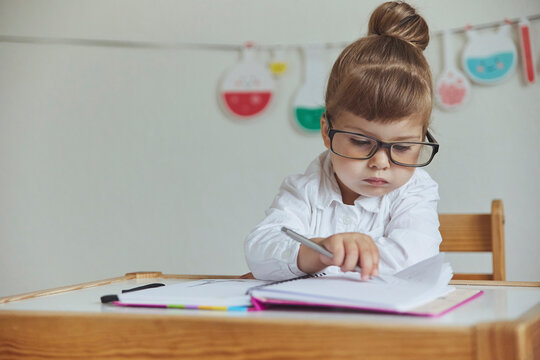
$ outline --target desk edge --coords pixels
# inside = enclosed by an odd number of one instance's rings
[[[148,279],[152,278],[196,280],[203,279],[230,279],[243,278],[243,275],[206,275],[190,274],[186,275],[178,274],[165,274],[156,271],[154,272],[135,272],[127,273],[123,276],[90,282],[83,283],[55,288],[36,291],[8,296],[4,297],[0,297],[0,304],[56,294],[93,287],[101,286],[123,281],[137,279]],[[480,280],[451,280],[449,284],[454,285],[489,286],[503,286],[526,287],[540,287],[540,282],[506,281]]]

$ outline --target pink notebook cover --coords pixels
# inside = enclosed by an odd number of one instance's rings
[[[282,306],[289,306],[310,308],[315,307],[330,308],[362,311],[404,315],[428,317],[439,317],[477,298],[483,294],[484,291],[472,289],[458,289],[444,297],[435,300],[425,305],[403,312],[392,310],[366,307],[346,306],[341,305],[337,306],[331,304],[319,303],[309,303],[296,301],[272,299],[258,298],[252,296],[251,301],[255,310],[265,310],[273,307]]]

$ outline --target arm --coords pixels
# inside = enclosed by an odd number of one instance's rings
[[[278,193],[270,207],[266,212],[266,216],[251,232],[245,240],[244,248],[247,263],[254,276],[258,279],[271,280],[284,280],[306,274],[298,268],[297,259],[300,244],[291,239],[281,231],[281,227],[285,226],[302,234],[308,234],[311,215],[311,206],[309,202],[309,187],[304,175],[296,175],[285,178]]]

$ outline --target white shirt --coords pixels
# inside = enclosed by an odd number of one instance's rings
[[[379,272],[391,274],[438,253],[441,239],[437,209],[437,204],[439,199],[437,183],[422,169],[416,168],[412,177],[406,184],[380,197],[358,197],[352,205],[344,205],[339,187],[335,178],[329,151],[325,151],[311,163],[304,174],[294,175],[285,178],[276,197],[266,213],[266,217],[253,229],[246,239],[244,244],[246,260],[251,271],[257,279],[270,280],[282,280],[305,275],[297,266],[297,258],[300,245],[281,231],[281,227],[285,226],[309,238],[324,237],[343,232],[359,232],[371,236],[378,248],[380,255]]]

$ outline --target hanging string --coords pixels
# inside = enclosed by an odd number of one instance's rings
[[[18,36],[4,35],[0,35],[0,42],[11,43],[42,44],[89,46],[125,48],[154,49],[201,49],[214,50],[237,51],[242,49],[245,45],[221,44],[185,43],[151,42],[120,40],[93,39],[73,38],[49,37]],[[461,33],[471,29],[478,29],[478,30],[495,27],[505,24],[517,24],[519,19],[506,19],[503,21],[492,22],[472,26],[468,25],[464,27],[455,28],[448,30],[452,33]],[[258,49],[264,50],[298,48],[309,44],[303,43],[301,44],[265,45],[254,45]],[[343,48],[351,42],[327,42],[325,43],[317,43],[328,48]],[[540,20],[540,13],[525,17],[530,21]],[[443,30],[431,32],[430,36],[442,35]]]
[[[238,50],[244,47],[240,45],[214,44],[182,43],[150,42],[119,40],[93,39],[71,38],[47,37],[20,36],[0,35],[0,42],[16,43],[39,44],[71,45],[125,48],[156,49],[203,49],[226,50]]]
[[[520,18],[516,19],[506,19],[503,21],[491,22],[473,26],[467,25],[464,27],[450,29],[450,33],[461,33],[473,29],[479,30],[496,27],[501,25],[506,24],[514,25],[519,23]],[[535,15],[525,17],[530,21],[540,20],[540,13]],[[442,35],[445,30],[440,30],[442,31],[438,31],[431,33],[434,35]]]

